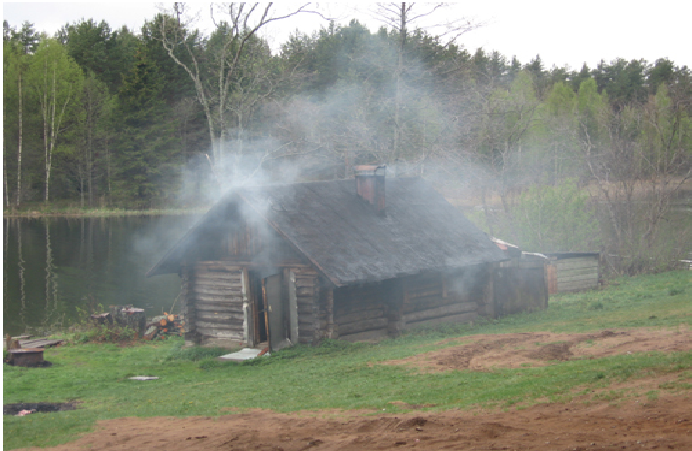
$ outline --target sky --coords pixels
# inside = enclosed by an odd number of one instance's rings
[[[568,66],[578,71],[585,62],[593,69],[601,59],[610,62],[616,58],[633,59],[645,59],[651,63],[660,58],[668,58],[679,66],[692,66],[692,39],[686,22],[692,12],[692,2],[677,1],[648,4],[645,8],[632,1],[614,0],[586,0],[562,3],[542,0],[526,0],[522,2],[505,0],[478,2],[454,2],[442,17],[465,18],[482,26],[461,36],[457,42],[473,53],[479,46],[488,51],[496,50],[508,58],[515,56],[525,65],[539,54],[546,69]],[[105,19],[113,30],[125,25],[138,32],[145,20],[150,20],[165,6],[170,7],[171,3],[137,2],[92,2],[70,3],[3,2],[3,18],[17,28],[26,20],[32,22],[38,31],[46,31],[50,36],[64,24],[90,18],[98,21]],[[372,15],[370,3],[345,3],[318,3],[322,12],[345,25],[352,18],[357,18],[373,32],[382,24]],[[314,14],[306,14],[266,29],[262,36],[269,41],[272,48],[277,48],[296,29],[308,33],[328,24],[325,20]],[[201,20],[199,27],[204,30],[208,11],[195,1],[192,5],[199,9]]]

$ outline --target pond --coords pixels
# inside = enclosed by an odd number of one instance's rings
[[[100,218],[4,218],[3,241],[3,334],[19,335],[26,332],[36,335],[65,329],[86,319],[90,313],[105,311],[112,305],[130,305],[146,309],[147,317],[166,312],[178,312],[177,299],[180,289],[180,279],[176,274],[164,275],[148,278],[144,275],[184,234],[198,217],[194,215],[166,215],[162,216],[131,216]]]

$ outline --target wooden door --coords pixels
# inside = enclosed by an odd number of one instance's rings
[[[281,291],[281,273],[267,277],[265,280],[265,296],[267,308],[268,324],[269,347],[271,350],[278,349],[285,340],[287,336],[287,332],[285,323]]]

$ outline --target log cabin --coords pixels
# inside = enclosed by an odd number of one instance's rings
[[[449,322],[471,322],[479,315],[494,316],[493,280],[497,263],[508,260],[492,241],[424,180],[419,178],[388,178],[385,185],[384,167],[357,165],[355,179],[236,188],[212,207],[207,213],[146,275],[178,273],[181,279],[182,312],[186,316],[185,335],[186,345],[213,343],[220,346],[268,347],[273,350],[296,343],[315,344],[326,338],[358,341],[394,337],[407,328]],[[548,299],[540,299],[539,306],[544,306]]]

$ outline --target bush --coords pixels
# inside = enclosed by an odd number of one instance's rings
[[[512,210],[510,216],[504,218],[499,225],[497,234],[501,238],[510,240],[525,250],[538,252],[581,251],[597,249],[600,244],[598,224],[593,211],[588,202],[589,197],[587,193],[579,188],[574,180],[569,179],[556,186],[542,186],[534,185],[522,194],[517,204]]]
[[[115,325],[111,326],[105,325],[95,325],[76,332],[75,333],[71,341],[74,343],[124,343],[136,341],[138,337],[137,336],[136,331],[128,327],[123,327]]]

